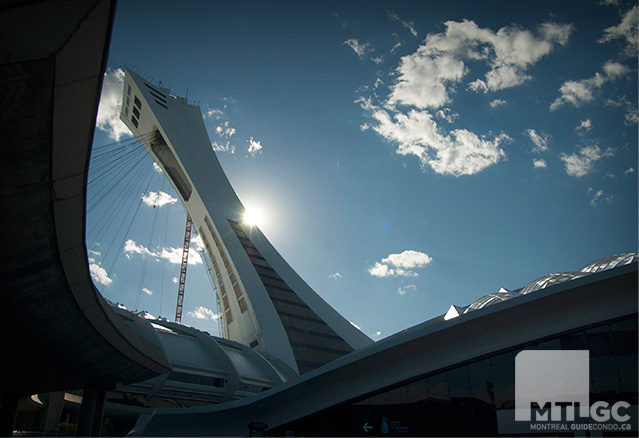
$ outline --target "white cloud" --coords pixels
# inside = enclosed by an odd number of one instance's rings
[[[152,291],[147,288],[142,288],[142,290],[145,294],[150,295],[154,294],[153,293]]]
[[[134,241],[132,239],[128,239],[125,243],[124,250],[125,253],[134,253],[147,256],[152,256],[157,257],[157,255],[141,245],[139,245]]]
[[[160,252],[155,254],[155,257],[166,260],[172,264],[182,264],[182,258],[183,248],[165,247]],[[200,254],[195,251],[189,251],[188,262],[189,265],[195,265],[202,264],[203,262]]]
[[[356,39],[352,38],[347,40],[342,44],[345,44],[355,51],[356,54],[361,58],[362,58],[368,53],[373,51],[369,43],[361,43]]]
[[[545,160],[543,159],[534,159],[533,162],[534,168],[547,168],[547,164]]]
[[[507,135],[501,134],[490,139],[480,137],[474,133],[464,129],[457,129],[446,133],[440,129],[430,113],[426,111],[410,110],[408,114],[396,113],[393,118],[386,110],[373,107],[369,101],[360,101],[362,108],[372,110],[372,117],[377,123],[371,127],[376,132],[388,140],[398,143],[396,152],[401,155],[414,155],[419,158],[422,168],[431,168],[437,173],[457,176],[475,174],[507,157],[505,153],[499,145],[510,139]]]
[[[457,176],[475,174],[506,158],[506,154],[500,146],[511,138],[504,134],[490,134],[482,136],[465,129],[456,129],[449,132],[441,128],[433,119],[433,114],[451,123],[452,114],[441,108],[450,103],[458,86],[478,62],[488,65],[489,69],[484,78],[475,78],[468,86],[470,90],[485,92],[494,91],[519,85],[529,79],[526,69],[551,52],[556,45],[565,45],[572,31],[572,25],[546,23],[539,26],[535,34],[515,26],[504,27],[495,32],[486,28],[480,28],[473,21],[465,20],[461,22],[445,22],[446,30],[441,33],[428,35],[424,43],[413,53],[403,57],[395,71],[395,83],[391,85],[387,98],[378,105],[367,99],[358,100],[364,111],[369,112],[373,122],[362,125],[362,129],[372,129],[387,140],[397,143],[397,154],[417,156],[423,169],[430,168],[437,173]],[[506,102],[494,99],[492,106],[497,106]]]
[[[391,88],[391,93],[387,101],[387,105],[410,105],[421,109],[428,108],[438,108],[446,104],[450,101],[448,90],[448,85],[461,81],[465,70],[463,61],[453,56],[444,54],[433,57],[425,53],[421,48],[413,54],[403,57],[396,71],[398,75],[397,81]]]
[[[95,282],[97,282],[105,286],[107,286],[112,283],[113,279],[109,278],[107,273],[105,269],[94,263],[91,263],[89,266],[91,276]]]
[[[338,272],[336,272],[334,273],[329,275],[329,278],[334,279],[340,279],[344,277]]]
[[[550,135],[546,134],[542,132],[538,133],[533,129],[528,129],[523,133],[528,136],[534,145],[533,152],[540,153],[548,150],[548,143],[550,139]]]
[[[176,284],[177,284],[179,280],[178,279],[177,277],[174,277],[172,280],[173,283]]]
[[[405,295],[408,290],[411,290],[416,291],[416,285],[412,284],[407,285],[401,286],[400,286],[397,291],[399,295]]]
[[[477,79],[471,83],[470,89],[474,91],[494,91],[519,85],[530,78],[525,73],[526,69],[551,51],[555,44],[565,45],[572,30],[572,25],[549,23],[542,24],[538,29],[538,37],[529,31],[515,26],[504,27],[495,32],[489,29],[478,27],[475,22],[466,19],[461,22],[445,22],[446,32],[428,35],[425,43],[414,54],[403,58],[402,63],[397,70],[400,75],[400,83],[404,81],[417,85],[411,77],[419,77],[427,93],[436,94],[416,105],[423,108],[447,102],[445,86],[459,81],[469,70],[463,61],[483,61],[491,67],[484,79]],[[407,89],[404,83],[399,89]],[[409,102],[403,98],[402,103]]]
[[[492,108],[496,108],[496,107],[505,105],[507,103],[505,100],[501,99],[495,99],[489,103]]]
[[[223,111],[219,109],[216,109],[208,108],[205,113],[204,117],[211,119],[218,119],[223,115]]]
[[[263,148],[260,142],[254,140],[252,136],[249,141],[249,146],[248,151],[250,155],[254,157],[255,156],[259,153],[261,153]]]
[[[625,119],[624,123],[629,126],[630,125],[639,123],[639,109],[635,106],[629,105],[626,110],[626,112],[624,118]]]
[[[115,70],[109,69],[104,73],[104,77],[96,121],[96,127],[101,130],[106,132],[110,138],[116,141],[120,140],[122,136],[131,135],[130,131],[119,118],[121,110],[122,102],[123,88],[125,73],[121,68]]]
[[[561,96],[556,99],[550,106],[550,110],[553,111],[568,103],[578,107],[582,104],[594,100],[594,92],[598,89],[605,83],[605,78],[598,72],[591,78],[579,81],[567,81],[562,84],[559,89]]]
[[[592,129],[592,123],[591,119],[587,119],[580,122],[580,125],[575,128],[576,131],[591,131]]]
[[[625,107],[624,124],[628,126],[639,123],[639,109],[635,101],[634,103],[628,100],[625,95],[614,99],[606,99],[605,105],[609,106],[618,107]]]
[[[585,103],[591,102],[595,100],[596,94],[601,87],[608,82],[614,81],[621,76],[625,75],[631,71],[625,66],[616,62],[608,61],[603,67],[604,74],[598,72],[592,77],[578,81],[570,80],[563,83],[559,89],[560,95],[550,106],[551,111],[557,110],[565,104],[571,104],[576,107],[578,107]]]
[[[432,262],[432,258],[424,253],[412,250],[407,250],[398,254],[391,254],[387,257],[376,263],[368,269],[368,273],[373,276],[380,277],[400,276],[409,277],[415,277],[419,275],[409,269],[423,268]]]
[[[382,259],[382,263],[390,264],[397,267],[406,268],[410,268],[423,267],[432,262],[432,258],[424,253],[412,250],[407,250],[398,254],[390,254],[387,258]]]
[[[163,173],[163,172],[160,166],[155,162],[153,164],[153,170],[158,173]]]
[[[459,114],[453,111],[449,108],[444,108],[444,109],[437,111],[436,115],[437,117],[446,121],[452,124],[459,116]]]
[[[626,45],[623,50],[624,53],[629,56],[636,56],[639,46],[639,37],[638,33],[639,19],[639,13],[638,6],[634,5],[626,14],[624,14],[619,24],[605,29],[603,37],[597,42],[606,43],[618,39],[625,40]]]
[[[590,145],[580,148],[576,153],[570,154],[561,154],[560,158],[564,163],[567,174],[571,176],[580,177],[586,175],[591,172],[596,162],[602,158],[609,157],[614,155],[612,149],[608,149],[603,152],[597,145]]]
[[[391,276],[395,273],[394,272],[393,270],[392,274],[390,268],[386,265],[377,262],[372,266],[368,269],[368,273],[373,276],[380,277],[384,277]]]
[[[227,140],[226,144],[222,144],[214,141],[213,143],[212,141],[212,147],[214,151],[219,152],[227,152],[231,154],[234,154],[235,150],[235,146],[230,144]]]
[[[163,248],[158,251],[153,251],[141,245],[139,245],[131,239],[130,239],[125,242],[124,252],[128,255],[133,253],[165,260],[172,264],[182,264],[182,256],[183,248],[175,248],[171,247]],[[203,262],[200,254],[195,251],[189,251],[188,264],[193,265],[202,264]]]
[[[631,70],[626,66],[618,62],[608,61],[603,67],[604,72],[607,76],[613,80],[620,77],[627,75]]]
[[[415,37],[418,37],[418,34],[414,26],[414,22],[401,20],[397,14],[388,12],[388,17],[392,20],[401,22],[404,27],[409,30],[411,34]]]
[[[610,204],[614,202],[614,196],[609,194],[604,196],[604,193],[602,189],[596,190],[596,191],[591,188],[588,188],[587,192],[591,194],[592,196],[590,203],[590,206],[595,207],[600,203],[603,202]]]
[[[198,319],[204,319],[217,320],[222,316],[218,313],[215,313],[214,311],[203,306],[199,306],[193,311],[187,312],[187,315],[193,318]]]
[[[229,122],[225,120],[225,122],[215,128],[216,133],[221,137],[228,138],[232,137],[236,132],[237,131],[233,128],[229,126]]]
[[[141,198],[144,204],[155,207],[161,207],[165,205],[177,203],[178,199],[162,191],[156,192],[152,191],[147,194],[142,196]]]
[[[198,234],[194,234],[196,235],[191,236],[191,239],[190,244],[199,252],[204,252],[205,250],[205,246],[201,236]]]
[[[624,174],[625,175],[627,175],[635,172],[637,170],[632,167],[631,167],[625,171]]]

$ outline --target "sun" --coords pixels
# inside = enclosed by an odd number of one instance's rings
[[[247,206],[244,213],[243,218],[243,222],[252,228],[253,226],[262,227],[264,223],[264,216],[261,210],[253,206]]]

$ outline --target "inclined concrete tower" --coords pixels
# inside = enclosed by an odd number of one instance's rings
[[[172,95],[168,89],[156,86],[127,69],[124,85],[121,119],[144,146],[171,182],[186,207],[205,246],[214,273],[226,337],[260,351],[279,357],[302,374],[373,342],[367,336],[357,329],[330,306],[290,267],[257,227],[242,223],[245,209],[228,180],[213,150],[198,106],[188,104],[186,99]]]

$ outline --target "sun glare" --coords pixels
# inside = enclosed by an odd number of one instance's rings
[[[262,227],[264,223],[264,216],[262,212],[258,208],[251,206],[253,207],[246,207],[246,209],[243,218],[244,223],[251,227],[255,226]]]

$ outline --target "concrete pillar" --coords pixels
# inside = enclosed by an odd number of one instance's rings
[[[12,394],[3,394],[1,399],[0,416],[0,436],[5,437],[10,437],[13,432],[13,427],[16,419],[19,396]]]
[[[82,437],[99,437],[101,432],[102,421],[104,413],[104,407],[106,392],[105,387],[95,386],[88,386],[83,389],[83,397],[80,414],[77,436]]]
[[[47,406],[42,423],[42,430],[46,436],[57,436],[57,428],[60,422],[64,406],[64,391],[61,391],[48,394]]]

